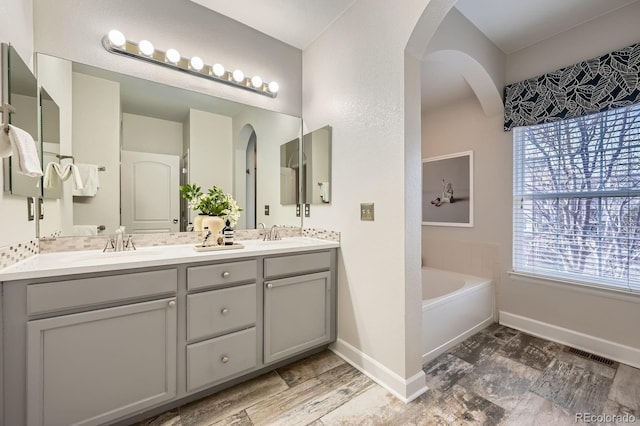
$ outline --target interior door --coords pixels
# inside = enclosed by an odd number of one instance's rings
[[[179,221],[179,166],[180,160],[179,156],[129,151],[122,151],[121,164],[121,224],[125,226],[128,233],[179,232]]]

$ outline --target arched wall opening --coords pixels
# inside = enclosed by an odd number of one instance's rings
[[[488,72],[479,61],[469,54],[458,50],[439,50],[426,54],[422,62],[428,65],[432,61],[445,67],[452,73],[456,73],[462,76],[473,92],[478,100],[486,116],[490,117],[499,114],[503,114],[504,110],[503,102],[498,88]]]
[[[235,159],[234,178],[234,193],[236,200],[240,202],[244,207],[245,211],[241,215],[236,227],[239,229],[250,229],[255,228],[256,216],[256,186],[258,171],[258,166],[256,162],[256,156],[258,140],[257,134],[254,128],[251,124],[245,124],[241,129],[237,137],[234,142],[234,155]]]
[[[506,56],[455,9],[446,14],[437,28],[432,29],[430,41],[421,40],[421,50],[406,52],[405,62],[420,61],[420,88],[429,77],[429,65],[449,73],[458,75],[459,81],[467,86],[467,92],[461,91],[459,97],[440,96],[438,103],[431,103],[427,112],[420,107],[420,159],[473,151],[474,172],[472,178],[474,189],[473,200],[474,226],[467,228],[436,226],[422,226],[420,246],[423,261],[426,266],[474,275],[476,269],[484,268],[484,263],[494,265],[499,262],[499,247],[503,247],[502,234],[495,236],[490,232],[500,227],[496,222],[509,223],[511,145],[509,135],[502,131],[502,116],[504,109],[501,92],[505,77]],[[423,360],[437,355],[434,344],[424,341]],[[410,165],[405,172],[405,180],[414,179],[422,184],[420,163],[420,171],[410,178]],[[485,268],[475,274],[493,279],[494,269]],[[453,333],[447,340],[458,342],[469,335]],[[407,151],[412,145],[407,129],[405,142]],[[494,319],[488,314],[483,319],[483,326]],[[416,83],[407,79],[404,90]],[[422,338],[431,335],[426,329],[420,332]],[[420,22],[424,22],[424,15],[413,32],[420,31]],[[414,160],[407,155],[406,164],[411,165]],[[416,208],[417,214],[422,215],[422,205]],[[405,113],[408,117],[413,109],[406,107]],[[414,208],[407,204],[407,215]],[[421,201],[422,191],[414,196]],[[482,311],[493,312],[490,306]],[[420,96],[430,96],[423,91]],[[409,126],[411,122],[407,120],[404,125]],[[507,167],[496,167],[497,163]],[[436,347],[443,342],[435,342]],[[438,78],[437,72],[432,78]],[[421,106],[425,103],[421,97]],[[466,253],[461,256],[454,253]],[[490,257],[491,261],[483,262]]]

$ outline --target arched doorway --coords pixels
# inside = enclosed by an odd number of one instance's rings
[[[246,170],[245,195],[245,205],[246,227],[248,229],[255,229],[257,224],[256,222],[257,212],[257,193],[256,189],[257,185],[257,139],[255,131],[253,131],[250,136],[247,144],[245,160]]]

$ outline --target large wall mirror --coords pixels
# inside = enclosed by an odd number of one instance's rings
[[[331,126],[326,126],[303,135],[302,152],[303,152],[302,159],[305,171],[305,176],[302,188],[302,193],[304,204],[329,204],[331,201]]]
[[[303,135],[301,144],[299,138],[280,145],[280,202],[284,205],[311,204],[329,204],[331,200],[331,126],[326,126]]]
[[[252,229],[262,222],[267,226],[301,226],[301,218],[296,216],[295,206],[283,204],[280,198],[280,146],[288,141],[301,139],[301,118],[257,108],[170,86],[45,55],[37,54],[38,78],[46,82],[47,91],[53,95],[60,108],[60,139],[57,147],[50,143],[46,151],[60,155],[60,168],[72,164],[77,167],[85,185],[78,190],[72,177],[60,183],[60,191],[45,199],[45,216],[40,237],[83,235],[110,235],[122,224],[132,233],[187,231],[195,212],[189,211],[178,190],[180,184],[195,183],[205,190],[215,185],[232,195],[243,209],[236,229]]]
[[[17,52],[14,47],[3,43],[1,47],[2,53],[2,80],[8,83],[4,89],[2,103],[9,103],[16,111],[9,116],[10,123],[29,133],[38,145],[38,85],[35,77]],[[4,191],[14,195],[35,196],[41,196],[40,178],[28,176],[17,172],[14,166],[15,157],[11,156],[3,159],[4,185]]]

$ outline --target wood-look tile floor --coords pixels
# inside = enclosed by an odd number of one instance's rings
[[[424,367],[430,390],[409,404],[403,403],[331,352],[325,351],[143,422],[139,426],[306,425],[318,426],[339,425],[541,425],[545,426],[576,425],[576,413],[616,416],[633,415],[640,426],[640,370],[622,364],[616,369],[563,352],[564,346],[495,324],[462,342]]]

